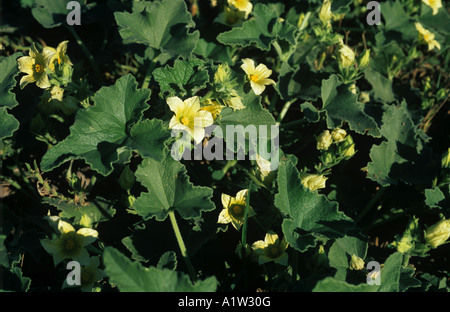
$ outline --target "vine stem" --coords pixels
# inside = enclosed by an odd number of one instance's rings
[[[277,121],[276,124],[279,126],[282,120],[285,116],[290,107],[295,101],[295,98],[294,100],[288,101],[285,103],[281,111]]]
[[[155,51],[155,56],[152,60],[147,69],[147,71],[141,87],[143,89],[147,89],[149,85],[151,80],[152,74],[156,66],[156,64],[160,55],[159,51]]]
[[[87,57],[91,66],[92,67],[97,78],[98,79],[102,82],[103,80],[101,73],[93,56],[82,40],[74,29],[73,27],[67,27],[73,36],[76,40],[77,43],[83,51],[84,53]]]
[[[188,269],[192,282],[195,283],[196,281],[196,274],[187,252],[183,239],[176,220],[175,214],[173,210],[169,210],[169,216],[177,241],[178,244],[182,255]]]

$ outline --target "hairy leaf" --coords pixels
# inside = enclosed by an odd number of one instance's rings
[[[154,79],[158,82],[161,88],[161,93],[167,93],[171,96],[188,97],[192,96],[197,89],[205,87],[207,82],[209,81],[209,75],[207,70],[203,68],[205,64],[205,62],[199,59],[182,60],[176,59],[173,67],[167,66],[163,68],[158,68],[154,70],[153,75]]]
[[[325,195],[320,194],[316,191],[312,191],[304,187],[301,182],[300,174],[292,160],[287,157],[282,157],[278,169],[277,181],[278,187],[278,192],[275,196],[275,206],[285,215],[285,219],[283,223],[283,232],[290,244],[301,251],[305,251],[306,247],[312,246],[315,244],[310,234],[317,235],[329,238],[343,236],[343,232],[347,229],[353,227],[353,221],[338,209],[338,204],[327,199]],[[307,240],[303,240],[306,236]]]
[[[160,221],[165,220],[170,209],[174,209],[185,219],[192,219],[200,216],[202,211],[210,211],[214,209],[215,205],[210,199],[212,196],[212,189],[207,187],[195,186],[190,182],[184,166],[179,162],[173,159],[169,153],[160,161],[148,158],[144,160],[135,173],[137,180],[149,190],[135,200],[134,206],[139,215],[146,219],[154,217]]]
[[[191,15],[187,10],[185,1],[181,0],[161,0],[163,1],[145,2],[139,2],[133,5],[133,13],[123,12],[115,12],[114,15],[118,25],[120,34],[123,39],[145,44],[154,48],[168,53],[172,56],[179,56],[188,57],[194,49],[199,38],[198,30],[191,33],[187,30],[195,25]]]
[[[115,284],[121,292],[212,292],[216,291],[217,285],[217,281],[215,277],[209,277],[201,281],[197,281],[194,286],[188,276],[180,272],[167,269],[159,269],[155,267],[151,267],[147,268],[143,266],[138,262],[134,262],[130,260],[116,249],[112,247],[106,247],[103,255],[103,259],[105,266],[105,272],[111,282]]]
[[[328,79],[322,81],[322,90],[321,88],[323,106],[321,111],[325,111],[327,115],[327,126],[331,129],[337,128],[342,126],[343,122],[347,122],[351,130],[364,135],[366,133],[372,136],[379,137],[380,133],[375,120],[364,112],[364,105],[357,101],[357,95],[351,92],[348,85],[342,85],[337,76],[333,75]]]
[[[235,45],[245,47],[255,43],[257,48],[268,51],[275,40],[280,39],[286,40],[290,44],[294,45],[296,28],[287,22],[281,21],[275,10],[271,10],[268,6],[261,4],[256,4],[253,9],[252,13],[253,17],[247,21],[245,21],[241,27],[236,27],[229,31],[219,34],[217,39],[220,43],[228,45]]]
[[[15,95],[11,91],[16,84],[15,78],[19,72],[17,65],[17,59],[23,54],[19,52],[3,59],[0,64],[0,140],[4,138],[9,137],[19,128],[19,121],[12,115],[8,113],[7,109],[11,109],[18,105]]]
[[[71,128],[69,136],[47,151],[42,160],[41,165],[42,170],[47,171],[52,170],[68,160],[82,158],[95,170],[105,176],[112,172],[114,163],[119,160],[119,154],[127,150],[136,149],[144,155],[158,158],[162,157],[164,148],[164,138],[168,136],[161,128],[161,123],[157,121],[146,121],[139,124],[143,111],[149,107],[146,102],[150,96],[150,90],[137,90],[137,83],[132,75],[127,75],[118,79],[113,86],[102,87],[94,96],[95,105],[85,110],[79,111]]]

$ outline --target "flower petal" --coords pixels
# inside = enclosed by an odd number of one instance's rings
[[[219,215],[218,219],[218,223],[221,224],[227,224],[231,222],[232,222],[232,218],[230,216],[228,212],[228,209],[224,208]]]
[[[242,63],[241,67],[247,75],[253,75],[255,71],[255,65],[253,60],[248,58],[242,60],[243,64]]]
[[[75,228],[69,223],[62,220],[59,220],[58,223],[58,230],[62,233],[64,233],[75,232]]]
[[[224,192],[221,196],[221,200],[223,207],[228,209],[228,208],[230,205],[231,200],[231,196],[227,194],[224,194]]]
[[[265,85],[258,83],[256,83],[252,81],[250,81],[250,83],[251,87],[256,95],[260,95],[265,89]]]
[[[175,113],[175,115],[179,115],[179,112],[183,110],[185,105],[183,101],[180,98],[176,97],[170,97],[166,99],[166,101],[171,111]]]

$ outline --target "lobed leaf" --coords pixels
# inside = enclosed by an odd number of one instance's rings
[[[161,51],[169,53],[172,56],[177,56],[188,57],[194,49],[199,38],[199,31],[189,32],[187,28],[192,28],[195,24],[190,13],[188,11],[184,0],[163,0],[162,1],[146,2],[138,2],[134,4],[132,13],[124,12],[115,12],[114,15],[119,28],[119,32],[123,39],[145,44]]]
[[[241,27],[235,27],[231,30],[218,35],[217,40],[221,43],[227,45],[235,45],[245,47],[254,44],[261,50],[269,51],[271,47],[271,44],[276,40],[281,39],[286,40],[290,45],[295,45],[296,27],[286,22],[281,21],[276,11],[272,10],[267,6],[262,4],[256,4],[253,9],[252,13],[253,17],[243,23]]]
[[[23,54],[19,52],[2,59],[0,66],[0,140],[4,138],[12,136],[15,131],[19,128],[20,122],[6,110],[13,108],[18,105],[15,95],[11,91],[16,84],[15,78],[19,72],[17,64],[17,59]]]
[[[278,192],[275,196],[275,205],[285,216],[282,226],[284,234],[287,240],[292,246],[300,251],[305,251],[307,247],[314,246],[315,242],[314,235],[330,238],[342,236],[344,235],[345,230],[353,227],[353,221],[338,209],[338,203],[329,201],[326,196],[315,191],[311,191],[303,186],[301,182],[300,174],[291,158],[283,156],[280,160],[277,177]]]
[[[217,281],[215,277],[209,277],[201,281],[197,281],[194,286],[190,280],[188,275],[172,270],[166,269],[159,269],[155,267],[151,267],[147,268],[143,266],[138,262],[134,262],[130,260],[116,249],[112,247],[106,247],[103,254],[103,259],[105,267],[105,272],[112,284],[116,285],[121,292],[212,292],[216,291],[217,285]]]
[[[139,215],[146,219],[154,217],[160,221],[165,220],[170,209],[176,210],[184,219],[192,219],[200,216],[202,211],[210,211],[216,208],[211,199],[213,192],[211,188],[199,186],[195,186],[190,182],[184,166],[179,162],[175,160],[167,153],[165,157],[160,161],[148,158],[144,160],[135,173],[137,180],[149,190],[137,198],[134,204],[135,209]]]
[[[144,155],[159,158],[163,155],[165,137],[166,139],[170,135],[161,129],[161,122],[155,121],[146,121],[139,123],[143,113],[149,106],[146,102],[150,96],[150,90],[137,90],[137,83],[134,77],[130,74],[118,79],[113,86],[103,87],[94,95],[93,99],[95,104],[85,110],[79,111],[74,123],[71,127],[69,136],[47,151],[43,157],[41,163],[42,170],[49,171],[72,159],[84,159],[93,169],[105,176],[112,172],[114,163],[118,161],[120,153],[136,149]]]

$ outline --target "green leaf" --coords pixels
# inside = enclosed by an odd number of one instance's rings
[[[206,86],[206,84],[209,80],[209,76],[208,71],[204,68],[205,62],[199,59],[193,59],[185,60],[177,59],[174,63],[173,67],[167,66],[163,68],[158,68],[154,70],[153,75],[154,79],[158,82],[161,88],[161,93],[167,95],[167,93],[172,96],[187,97],[194,95],[195,91]]]
[[[392,86],[393,81],[385,77],[379,72],[370,67],[364,71],[364,76],[367,81],[371,84],[372,88],[372,95],[374,99],[385,103],[390,103],[395,101],[395,95],[393,91]]]
[[[425,191],[425,195],[426,199],[425,202],[428,207],[433,208],[440,208],[439,203],[440,202],[445,199],[445,196],[443,192],[437,187],[436,187],[432,189],[426,189]]]
[[[368,177],[372,180],[377,182],[381,185],[385,186],[403,181],[407,183],[431,184],[437,173],[438,165],[433,159],[430,148],[424,147],[423,131],[419,129],[407,107],[407,103],[403,102],[399,105],[393,105],[387,106],[382,118],[382,124],[380,130],[382,135],[386,140],[379,145],[373,145],[370,152],[370,157],[372,161],[367,164]]]
[[[377,285],[370,285],[363,283],[356,285],[350,284],[344,281],[336,279],[332,277],[327,277],[317,283],[312,292],[375,292],[379,289]]]
[[[97,198],[91,202],[87,202],[85,205],[77,204],[73,202],[62,201],[61,199],[55,198],[45,197],[42,201],[55,207],[62,212],[58,215],[62,218],[71,219],[78,224],[83,216],[87,216],[91,221],[94,224],[109,220],[115,215],[116,211],[111,203],[101,198]]]
[[[353,221],[342,212],[338,210],[338,203],[329,201],[326,196],[315,191],[311,191],[302,185],[300,175],[292,159],[283,156],[280,160],[277,178],[278,192],[275,196],[275,206],[285,215],[285,219],[283,223],[283,232],[288,242],[295,248],[301,251],[305,251],[305,248],[314,245],[311,235],[307,234],[312,234],[328,238],[343,236],[346,229],[353,228]]]
[[[121,292],[215,292],[217,287],[217,281],[215,277],[209,277],[201,281],[197,281],[194,286],[191,282],[188,275],[175,271],[167,269],[159,269],[155,267],[151,267],[147,268],[143,266],[138,262],[134,262],[130,260],[116,249],[112,247],[106,247],[103,254],[103,259],[105,267],[105,272],[111,282],[118,287]]]
[[[275,88],[283,100],[290,100],[298,98],[305,100],[314,101],[320,96],[320,80],[316,84],[316,79],[312,79],[312,77],[320,77],[321,75],[312,72],[307,64],[302,64],[299,66],[292,67],[286,62],[284,62],[281,67],[277,83]]]
[[[170,209],[174,209],[185,219],[192,219],[200,216],[202,211],[210,211],[216,208],[214,204],[210,199],[213,192],[210,187],[195,186],[190,182],[184,166],[179,162],[173,159],[169,153],[160,162],[153,159],[144,159],[142,163],[138,168],[135,174],[137,180],[149,190],[137,198],[134,204],[135,209],[139,215],[146,219],[154,217],[160,221],[165,220]]]
[[[386,260],[380,274],[380,285],[370,285],[364,282],[357,285],[350,284],[344,281],[332,277],[328,277],[318,282],[312,292],[399,292],[401,284],[401,277],[405,278],[404,282],[409,279],[410,282],[412,282],[410,279],[409,270],[402,269],[402,265],[403,255],[398,252],[390,255]],[[417,287],[417,280],[414,280],[411,287]]]
[[[43,27],[47,28],[51,28],[60,26],[64,23],[66,23],[67,15],[72,11],[67,9],[67,5],[71,0],[35,0],[35,4],[31,11],[33,16]],[[82,8],[85,1],[77,0]]]
[[[4,138],[12,136],[15,131],[19,128],[20,123],[14,116],[8,113],[7,109],[11,109],[18,105],[15,94],[10,91],[15,87],[16,83],[15,78],[19,72],[17,64],[17,59],[23,54],[19,52],[3,59],[0,64],[0,140]]]
[[[131,150],[137,150],[142,157],[150,157],[156,159],[163,159],[166,146],[165,143],[170,136],[170,134],[167,130],[162,120],[158,119],[146,119],[137,123],[131,128],[130,135],[126,144]]]
[[[410,19],[408,15],[404,10],[401,3],[396,1],[383,1],[380,5],[380,11],[385,21],[384,27],[384,31],[387,32],[393,33],[392,35],[388,34],[384,34],[395,39],[401,38],[407,41],[413,40],[417,38],[417,31],[415,28],[414,24]]]
[[[235,138],[232,146],[230,143],[232,136],[236,136],[236,133],[245,135],[245,155],[250,151],[249,143],[251,142],[254,148],[259,148],[258,145],[261,142],[268,142],[276,133],[271,133],[271,126],[275,126],[276,122],[271,113],[261,105],[261,97],[249,92],[243,97],[242,102],[245,106],[245,108],[240,110],[234,110],[228,107],[223,108],[219,117],[216,119],[215,124],[220,127],[221,133],[214,132],[218,137],[222,137],[225,141],[230,141],[226,146],[226,148],[234,152],[238,152],[239,148],[238,143],[242,143]],[[260,127],[265,128],[267,133],[260,131]],[[256,134],[256,138],[249,135],[252,133]],[[249,133],[247,136],[245,132]]]
[[[271,44],[278,39],[286,40],[290,44],[295,45],[296,27],[286,22],[280,20],[276,11],[272,10],[267,6],[262,4],[256,4],[253,9],[252,13],[253,17],[243,23],[241,27],[235,27],[231,30],[218,35],[217,40],[222,44],[245,47],[255,43],[257,48],[267,51],[270,50]]]
[[[327,112],[327,125],[329,129],[334,129],[342,126],[343,122],[347,122],[351,130],[361,134],[368,134],[375,137],[379,137],[380,133],[377,124],[373,118],[365,113],[363,103],[357,102],[357,95],[351,92],[348,85],[342,85],[337,76],[333,75],[328,79],[322,81],[322,90],[321,88],[323,106],[321,111]]]
[[[367,253],[368,245],[366,239],[356,236],[351,235],[347,235],[336,239],[330,248],[328,253],[329,263],[330,266],[335,268],[338,270],[337,274],[334,278],[340,278],[344,280],[346,275],[346,271],[349,267],[350,261],[353,254],[361,258],[361,259],[365,259]]]
[[[146,2],[136,2],[133,6],[133,12],[115,12],[114,15],[119,28],[119,32],[123,39],[145,44],[161,51],[166,52],[173,56],[189,57],[194,49],[199,38],[199,31],[189,32],[188,28],[193,28],[195,24],[190,13],[188,11],[184,0],[163,0],[162,1]]]
[[[220,62],[225,62],[231,65],[233,63],[231,53],[231,47],[225,47],[221,45],[214,42],[209,42],[202,38],[200,38],[198,42],[194,51],[194,55],[195,54],[202,57],[206,60],[208,59]]]
[[[95,94],[93,98],[95,105],[78,112],[74,123],[71,127],[69,136],[47,151],[42,160],[41,165],[42,170],[49,171],[69,160],[82,158],[95,170],[105,176],[112,172],[114,163],[118,161],[120,153],[135,149],[144,155],[158,158],[163,156],[165,132],[161,130],[161,123],[157,121],[145,121],[138,125],[144,110],[149,107],[146,102],[150,96],[150,90],[137,90],[137,83],[134,77],[130,74],[118,79],[113,86],[103,87]]]
[[[158,262],[157,267],[159,269],[164,269],[166,268],[171,270],[175,270],[177,266],[177,260],[176,253],[173,251],[167,251],[161,256]]]
[[[380,273],[381,277],[380,286],[378,292],[398,292],[400,289],[400,278],[402,267],[403,258],[403,254],[399,252],[395,252],[389,256],[386,260],[382,269]]]
[[[31,279],[27,277],[23,276],[23,272],[19,267],[15,267],[10,269],[5,269],[7,268],[0,267],[0,276],[2,277],[2,281],[0,284],[0,290],[10,291],[17,292],[25,292],[29,290],[31,283]]]

